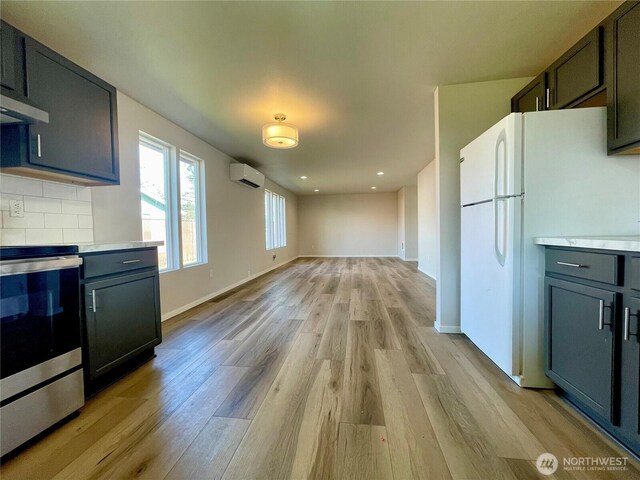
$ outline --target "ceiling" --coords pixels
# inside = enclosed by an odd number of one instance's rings
[[[621,3],[585,1],[553,2],[171,2],[2,2],[2,18],[116,86],[117,88],[236,159],[249,163],[283,186],[298,194],[359,192],[398,190],[401,186],[415,184],[416,174],[435,156],[433,90],[440,85],[536,75]],[[290,150],[273,150],[262,145],[260,127],[282,111],[300,130],[300,146]]]

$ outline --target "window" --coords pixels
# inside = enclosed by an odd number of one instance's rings
[[[143,237],[144,241],[163,241],[165,245],[158,247],[159,269],[165,271],[206,262],[206,220],[204,206],[204,161],[180,150],[179,160],[176,156],[176,148],[150,136],[140,132],[139,145],[141,207]]]
[[[282,196],[265,189],[265,215],[266,237],[266,249],[270,250],[286,246],[286,221],[285,198]]]
[[[175,268],[174,257],[174,246],[173,217],[169,201],[171,195],[170,174],[173,152],[170,146],[148,136],[141,134],[139,143],[140,182],[143,241],[163,241],[164,245],[158,248],[159,270],[170,270]]]
[[[203,161],[181,150],[180,157],[180,200],[182,263],[185,266],[206,262],[206,250],[203,249],[206,223],[202,198],[202,190],[201,185],[204,165]]]

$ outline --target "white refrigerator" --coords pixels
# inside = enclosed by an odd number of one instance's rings
[[[638,156],[606,156],[606,108],[594,108],[510,114],[465,147],[460,152],[461,249],[461,331],[501,369],[520,386],[545,388],[552,385],[544,373],[543,340],[544,306],[544,248],[534,244],[534,237],[541,236],[615,235],[639,235],[640,226],[640,160]]]

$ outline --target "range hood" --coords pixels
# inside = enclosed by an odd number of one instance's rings
[[[49,113],[36,107],[21,101],[19,101],[4,95],[0,95],[0,124],[28,124],[40,122],[45,123],[49,123]]]

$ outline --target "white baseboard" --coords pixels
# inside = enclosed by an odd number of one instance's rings
[[[261,276],[294,260],[301,257],[297,256],[290,259],[270,267],[260,272],[254,274],[212,293],[191,302],[183,306],[161,315],[161,321],[163,322],[190,309],[227,292]]]
[[[437,321],[434,325],[435,330],[439,332],[439,333],[448,334],[462,334],[461,327],[459,326],[442,326]]]
[[[418,260],[418,258],[406,258],[402,260],[407,261],[417,262]]]
[[[401,258],[396,254],[390,254],[386,255],[299,255],[299,258],[356,258],[379,258],[396,257]]]
[[[435,281],[437,281],[435,277],[430,274],[418,266],[418,270],[430,278]]]

